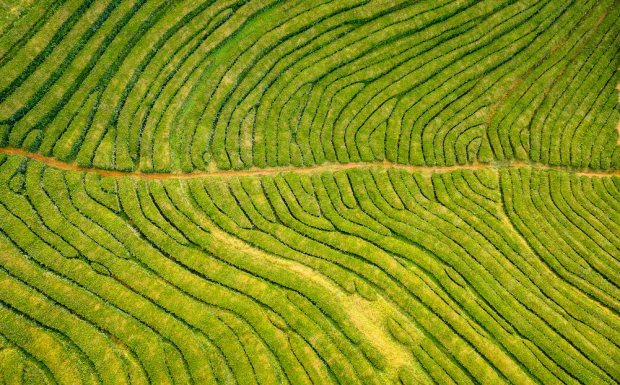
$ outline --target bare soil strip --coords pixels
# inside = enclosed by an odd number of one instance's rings
[[[604,171],[599,171],[584,169],[579,170],[542,164],[532,164],[520,162],[513,162],[497,164],[475,164],[448,166],[422,166],[398,164],[387,161],[379,162],[365,162],[341,164],[337,163],[328,163],[316,166],[302,167],[291,166],[266,168],[252,168],[245,170],[230,170],[206,171],[187,173],[146,173],[137,171],[133,172],[119,171],[82,167],[72,163],[63,162],[50,157],[16,148],[5,147],[0,149],[0,153],[21,156],[41,162],[49,166],[62,170],[95,173],[103,176],[120,177],[126,176],[145,179],[178,179],[201,178],[211,176],[228,177],[276,174],[290,172],[305,174],[318,173],[326,171],[334,171],[358,168],[381,167],[400,169],[410,171],[433,173],[447,172],[457,170],[514,168],[527,167],[536,169],[572,172],[578,175],[602,177],[620,176],[620,170]]]

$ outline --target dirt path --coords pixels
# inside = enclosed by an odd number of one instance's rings
[[[5,147],[0,149],[0,153],[11,155],[16,155],[39,161],[51,167],[63,170],[95,173],[104,176],[118,177],[127,176],[146,179],[185,179],[212,176],[230,177],[237,176],[266,175],[288,172],[307,174],[329,171],[345,170],[355,168],[382,167],[400,169],[408,171],[417,171],[430,173],[447,172],[462,169],[482,169],[486,168],[493,169],[528,167],[537,169],[573,172],[579,175],[603,177],[620,176],[620,170],[607,172],[584,170],[575,171],[567,168],[538,164],[532,164],[517,162],[498,164],[476,164],[449,166],[420,166],[399,164],[386,161],[382,162],[365,162],[342,164],[334,163],[305,167],[290,166],[270,168],[253,168],[245,170],[222,170],[211,172],[174,173],[149,173],[116,171],[82,167],[75,164],[63,162],[50,157],[16,148]]]

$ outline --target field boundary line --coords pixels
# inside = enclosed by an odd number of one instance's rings
[[[290,166],[259,168],[254,168],[243,170],[229,170],[201,171],[189,173],[163,173],[155,172],[151,173],[136,171],[122,171],[83,167],[72,163],[68,163],[40,154],[13,147],[0,147],[0,153],[24,157],[41,162],[53,168],[68,171],[77,171],[98,174],[102,176],[119,177],[127,176],[136,178],[157,180],[166,179],[183,179],[200,178],[212,176],[228,177],[260,175],[271,175],[292,172],[303,174],[309,174],[327,171],[335,171],[359,168],[384,167],[409,171],[418,171],[430,173],[439,173],[460,170],[487,169],[518,168],[530,168],[547,171],[567,172],[582,176],[590,176],[603,177],[620,176],[620,170],[605,171],[585,169],[577,169],[561,166],[555,166],[538,163],[514,162],[499,162],[487,164],[472,164],[448,166],[424,166],[401,164],[387,161],[375,162],[327,163],[319,165],[303,167]]]

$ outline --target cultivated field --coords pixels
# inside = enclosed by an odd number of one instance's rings
[[[364,384],[576,384],[620,384],[620,71],[620,3],[616,0],[55,0],[0,0],[0,384]]]

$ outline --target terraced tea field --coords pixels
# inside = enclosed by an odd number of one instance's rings
[[[616,384],[620,382],[620,159],[619,132],[620,2],[609,0],[284,0],[1,0],[0,5],[0,384],[491,384]]]

